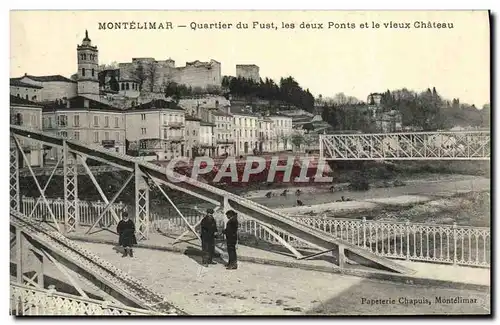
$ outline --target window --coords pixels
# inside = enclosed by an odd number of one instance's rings
[[[93,118],[94,122],[94,126],[99,126],[99,116],[95,115],[94,116]]]
[[[74,139],[78,141],[79,139],[80,141],[80,133],[79,131],[75,131],[74,134]]]
[[[32,96],[32,101],[36,101],[36,95],[34,96]]]
[[[82,76],[85,77],[85,68],[82,68]]]
[[[95,70],[93,69],[92,68],[91,73],[91,74],[93,78],[95,74]]]
[[[104,140],[110,140],[109,137],[109,132],[104,132]]]
[[[146,120],[146,114],[141,114],[141,120]]]
[[[94,142],[98,143],[99,141],[99,133],[98,131],[94,131]]]
[[[144,135],[146,134],[146,128],[141,128],[141,134]]]
[[[117,117],[115,117],[115,128],[118,128],[119,126],[119,118]]]
[[[79,121],[80,123],[79,115],[74,115],[74,125],[75,127],[79,127],[80,125]]]
[[[57,119],[58,123],[57,123],[59,127],[66,127],[67,125],[67,116],[65,115],[61,115],[57,116]]]
[[[67,138],[67,132],[65,131],[60,131],[59,134],[60,137]]]
[[[193,130],[193,135],[196,135],[196,130]]]
[[[27,100],[29,100],[29,97],[26,93],[25,98]]]
[[[163,138],[166,139],[168,138],[167,131],[167,129],[163,129]]]
[[[123,82],[121,85],[121,90],[125,90],[125,85]]]
[[[242,135],[242,130],[240,128],[239,133],[240,138]]]
[[[118,142],[120,141],[120,132],[115,132],[115,141]]]
[[[48,122],[47,120],[48,124],[48,127],[51,128],[52,128],[52,118],[50,117],[48,117]]]
[[[109,127],[109,116],[105,116],[105,127]]]
[[[131,89],[129,87],[129,83],[126,83],[126,90],[127,90]]]

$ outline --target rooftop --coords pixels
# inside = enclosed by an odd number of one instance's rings
[[[213,115],[216,116],[231,117],[232,117],[232,115],[227,113],[220,110],[216,110],[218,111],[213,111]]]
[[[115,111],[123,111],[120,109],[101,102],[82,96],[76,96],[71,98],[66,101],[62,100],[57,100],[53,102],[48,103],[44,103],[44,107],[43,111],[48,112],[58,110],[92,110]],[[88,101],[88,107],[85,107],[85,101]],[[69,102],[69,107],[67,106]]]
[[[137,105],[126,110],[150,110],[165,109],[183,111],[185,110],[173,102],[164,100],[162,99],[155,99],[151,101],[143,104]]]
[[[185,118],[186,121],[201,121],[201,119],[188,115],[186,115]]]
[[[34,106],[42,108],[42,105],[38,103],[27,100],[16,96],[10,95],[10,105],[13,106]]]
[[[11,80],[21,80],[21,79],[26,77],[35,81],[42,82],[67,82],[76,83],[76,81],[72,80],[61,75],[54,75],[40,76],[36,76],[25,74],[24,76],[17,78],[11,78]]]
[[[40,86],[31,84],[20,81],[18,78],[11,78],[10,81],[10,86],[22,87],[29,88],[41,89],[44,87]]]

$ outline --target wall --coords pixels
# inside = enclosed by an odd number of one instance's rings
[[[14,104],[10,106],[10,111],[11,117],[15,117],[17,114],[21,114],[22,118],[21,126],[32,129],[37,130],[42,130],[42,108],[40,107],[19,105]],[[20,143],[24,150],[28,160],[31,166],[43,166],[43,159],[42,144],[38,141],[29,140],[25,139],[20,139]],[[23,148],[28,147],[30,148],[29,153]],[[25,161],[22,165],[26,166]],[[25,158],[20,157],[21,160]]]
[[[41,89],[26,87],[10,86],[10,93],[11,95],[37,102],[41,101],[42,94]]]
[[[152,138],[159,139],[162,135],[160,123],[161,123],[161,115],[159,109],[154,111],[130,111],[125,113],[126,121],[126,137],[128,141],[136,141],[141,139]],[[146,129],[144,134],[142,129]]]
[[[273,129],[272,138],[272,142],[271,146],[273,151],[289,150],[292,149],[290,138],[289,138],[292,132],[292,118],[288,117],[278,116],[268,116],[272,121],[272,131]],[[286,144],[283,138],[283,136],[288,137]]]
[[[235,144],[233,126],[233,116],[229,115],[214,115],[214,121],[215,125],[214,130],[214,145],[216,145],[216,155],[220,156],[226,153],[229,155],[234,155],[234,150]],[[220,143],[223,141],[234,141],[227,143]]]
[[[125,118],[122,112],[80,110],[66,110],[62,109],[55,112],[43,112],[43,129],[52,133],[89,144],[102,146],[102,140],[115,140],[115,145],[114,150],[121,153],[125,153]],[[67,124],[63,125],[57,123],[58,119],[61,121],[65,120]],[[95,124],[94,117],[97,117],[97,124]],[[60,118],[57,116],[66,116]],[[108,122],[106,125],[106,119]]]
[[[259,82],[260,80],[259,67],[255,65],[236,65],[236,76],[238,77],[255,80],[255,82]]]
[[[186,147],[185,156],[190,157],[188,158],[193,158],[193,155],[192,148],[199,145],[199,139],[200,121],[196,120],[191,120],[187,119],[185,122],[186,127],[185,130],[185,140]]]
[[[258,147],[258,117],[256,116],[247,115],[233,114],[234,123],[233,123],[236,134],[234,136],[236,143],[236,155],[242,155],[253,154],[253,149]],[[245,143],[247,143],[247,149],[245,153]]]
[[[220,63],[214,60],[210,60],[210,62],[204,62],[196,61],[183,67],[175,67],[175,62],[172,60],[156,61],[152,58],[145,58],[141,59],[133,59],[133,62],[121,63],[119,65],[121,79],[129,79],[134,76],[139,62],[143,62],[146,73],[148,69],[147,65],[152,64],[156,64],[154,92],[161,92],[163,86],[167,81],[171,80],[180,84],[184,84],[193,88],[198,87],[205,88],[210,85],[221,87],[222,80]],[[149,82],[149,78],[145,78],[142,88],[143,91],[150,91]]]
[[[76,97],[77,93],[77,82],[64,82],[60,81],[42,82],[38,82],[30,79],[24,76],[20,81],[31,84],[38,85],[44,88],[40,90],[41,94],[41,101],[53,101],[57,99]]]
[[[180,100],[178,105],[186,110],[187,113],[191,115],[196,116],[197,107],[203,108],[207,108],[212,109],[225,107],[230,106],[230,101],[226,99],[226,98],[222,96],[212,95],[206,95],[198,99],[194,97],[190,98],[184,98]]]

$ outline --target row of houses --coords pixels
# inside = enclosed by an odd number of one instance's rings
[[[164,161],[177,157],[186,157],[191,158],[202,155],[216,157],[231,155],[245,155],[266,152],[282,151],[291,149],[289,137],[292,132],[292,118],[285,116],[263,116],[252,112],[248,109],[236,109],[233,113],[230,106],[221,109],[213,107],[204,109],[196,116],[189,114],[175,102],[159,99],[125,109],[117,108],[84,96],[77,96],[67,99],[59,99],[54,101],[36,102],[11,94],[10,98],[11,116],[11,123],[36,130],[42,130],[68,139],[102,147],[114,151],[143,157],[148,160]],[[32,165],[40,166],[58,159],[57,149],[46,150],[34,143],[22,143]]]

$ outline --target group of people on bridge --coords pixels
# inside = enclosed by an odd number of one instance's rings
[[[207,210],[200,224],[201,229],[200,234],[202,245],[203,257],[202,264],[206,266],[210,264],[216,264],[213,260],[215,253],[215,241],[219,234],[216,221],[213,215],[215,211],[211,208]],[[233,270],[237,269],[237,261],[236,246],[238,238],[237,234],[239,225],[236,211],[230,210],[226,212],[227,221],[226,226],[222,233],[225,237],[229,259],[225,269]],[[119,244],[123,249],[123,257],[133,257],[133,252],[132,247],[137,244],[137,240],[135,236],[135,223],[129,218],[128,214],[125,210],[122,214],[122,219],[117,226],[117,232],[119,236]]]

